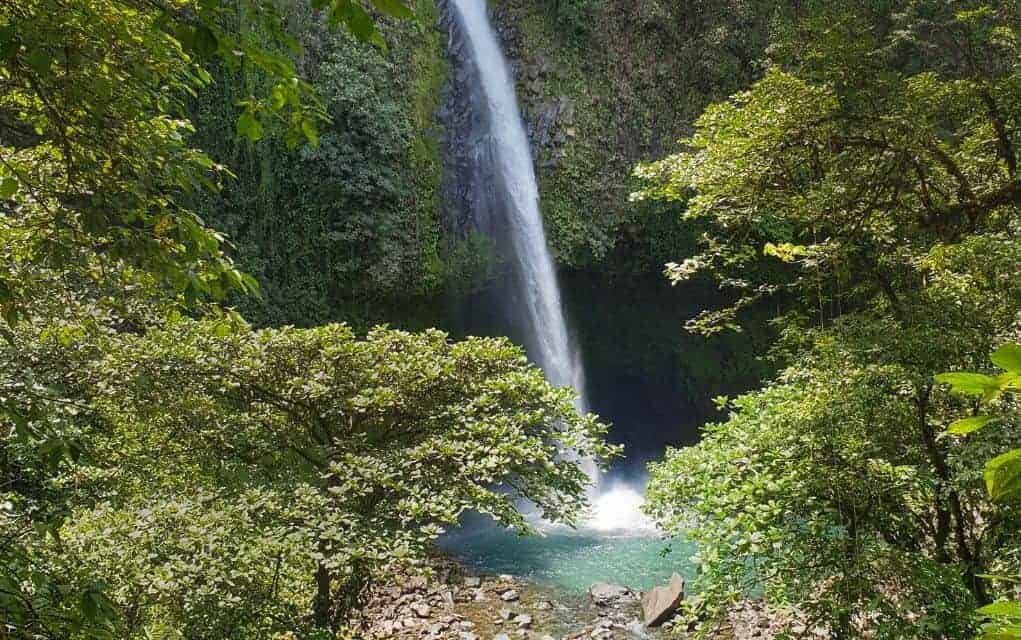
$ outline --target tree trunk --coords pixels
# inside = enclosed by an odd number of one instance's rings
[[[320,628],[332,628],[333,624],[331,587],[332,583],[332,575],[330,570],[320,561],[315,576],[316,592],[313,603],[313,619],[316,626]],[[320,551],[325,546],[320,541]]]
[[[919,428],[926,451],[937,476],[935,506],[937,520],[936,533],[937,559],[942,562],[949,562],[949,556],[946,547],[952,528],[955,539],[958,559],[964,566],[963,580],[966,586],[980,604],[987,604],[991,601],[984,584],[978,575],[984,572],[981,560],[973,550],[967,535],[967,524],[960,496],[956,490],[952,488],[951,473],[946,461],[945,453],[936,440],[936,434],[927,421],[931,389],[931,385],[918,390],[916,404],[918,411]]]

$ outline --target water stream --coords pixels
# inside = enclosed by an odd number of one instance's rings
[[[576,407],[579,412],[587,412],[584,371],[579,352],[572,339],[563,310],[554,264],[547,246],[530,146],[518,107],[511,75],[487,16],[484,0],[451,0],[451,5],[458,17],[476,72],[476,129],[473,144],[476,164],[490,166],[484,173],[493,178],[488,195],[493,201],[484,204],[493,210],[500,210],[505,217],[514,254],[520,297],[524,301],[532,357],[554,386],[570,386],[578,391]],[[591,461],[582,461],[594,483],[598,479]]]
[[[463,184],[453,191],[464,196],[462,205],[477,228],[504,241],[513,259],[515,292],[529,354],[553,385],[573,387],[578,393],[576,407],[579,412],[588,412],[582,359],[564,314],[555,267],[546,240],[531,149],[517,101],[512,75],[488,16],[485,0],[450,0],[447,5],[450,46],[455,65],[454,94],[461,97],[460,136],[456,136],[454,174]],[[594,510],[584,527],[593,531],[648,535],[653,531],[639,511],[641,492],[625,484],[601,487],[600,474],[592,460],[578,460],[592,481],[589,497]]]

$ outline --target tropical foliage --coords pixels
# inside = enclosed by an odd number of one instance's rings
[[[991,356],[992,362],[1004,371],[995,377],[978,373],[963,372],[947,373],[936,376],[937,381],[951,385],[953,391],[959,394],[978,397],[982,403],[993,403],[1008,393],[1016,393],[1021,387],[1021,345],[1009,344],[998,348]],[[999,503],[1018,502],[1021,498],[1021,449],[1012,449],[988,461],[985,466],[984,475],[987,491],[992,500]],[[984,606],[978,611],[990,620],[982,626],[981,637],[987,640],[1021,638],[1021,606],[1015,601],[1001,601]],[[994,414],[979,414],[960,419],[951,424],[948,431],[957,435],[967,435],[983,429],[987,424],[1003,422],[1004,418]],[[1007,576],[989,576],[1008,585],[1021,583],[1021,575]]]
[[[764,77],[750,89],[705,110],[683,152],[637,169],[649,186],[634,197],[683,202],[686,218],[707,224],[703,253],[668,265],[667,275],[676,282],[709,272],[736,303],[702,312],[688,327],[703,334],[741,327],[742,312],[774,299],[780,339],[772,355],[787,367],[764,390],[722,403],[731,411],[727,421],[707,427],[700,445],[671,453],[652,469],[649,510],[669,531],[686,532],[701,541],[703,603],[690,603],[705,632],[722,616],[721,604],[760,589],[773,604],[792,607],[841,638],[965,638],[976,626],[975,607],[1012,594],[1012,585],[988,576],[1017,574],[1018,504],[987,493],[982,478],[986,461],[1019,446],[1016,412],[1006,399],[1002,428],[967,436],[943,433],[965,408],[932,378],[947,369],[984,370],[991,350],[1016,339],[1021,311],[1017,157],[1019,117],[1018,15],[1010,3],[921,1],[873,3],[803,2],[796,21],[779,26]]]
[[[380,328],[360,337],[344,325],[255,331],[235,312],[216,304],[226,296],[258,293],[256,281],[233,266],[226,237],[203,222],[191,206],[215,193],[232,172],[195,147],[189,111],[212,79],[209,69],[257,67],[262,82],[251,95],[240,96],[228,130],[255,142],[273,126],[286,145],[314,147],[329,115],[296,69],[297,49],[275,4],[264,2],[39,2],[0,6],[0,266],[0,609],[0,636],[15,638],[129,638],[335,636],[370,584],[396,565],[414,565],[430,541],[468,509],[486,513],[502,524],[528,529],[514,502],[527,497],[551,519],[572,522],[584,506],[585,476],[564,452],[570,449],[599,459],[612,454],[596,417],[576,415],[570,390],[551,389],[518,349],[500,338],[452,342],[440,331],[412,334]],[[384,47],[375,19],[358,2],[312,3],[331,26],[345,25],[354,36]],[[410,16],[404,4],[387,0],[373,6],[385,15]]]
[[[35,420],[64,421],[62,433],[74,432],[83,449],[81,458],[62,460],[40,488],[64,498],[68,518],[47,537],[35,536],[30,526],[55,499],[21,490],[39,467],[24,437],[5,442],[8,461],[22,472],[7,499],[10,532],[19,526],[32,567],[6,566],[5,580],[20,581],[36,573],[60,578],[45,589],[26,590],[5,602],[6,619],[27,634],[64,635],[54,624],[64,612],[53,608],[63,590],[94,599],[107,617],[82,630],[91,636],[148,637],[158,629],[184,636],[265,638],[289,631],[304,636],[339,629],[368,586],[397,564],[414,564],[431,540],[469,508],[526,531],[528,526],[514,505],[526,497],[552,520],[569,522],[578,517],[588,477],[564,455],[569,448],[598,458],[610,452],[601,442],[603,425],[574,411],[571,391],[551,389],[519,349],[498,338],[452,343],[437,331],[417,335],[378,328],[361,341],[345,326],[254,331],[233,317],[199,322],[182,319],[137,335],[84,333],[62,341],[48,333],[21,336],[4,350],[5,371],[22,371],[42,387],[63,390]]]

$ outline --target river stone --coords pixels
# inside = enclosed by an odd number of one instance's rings
[[[514,622],[518,625],[519,628],[526,628],[532,625],[533,621],[533,616],[526,614],[519,614],[514,618]]]
[[[501,600],[508,602],[514,601],[518,600],[519,596],[516,590],[511,589],[503,592],[500,596]]]
[[[672,616],[683,599],[685,582],[679,574],[673,573],[669,585],[655,587],[643,595],[641,602],[645,623],[648,628],[660,625]]]
[[[598,582],[591,585],[588,592],[593,602],[599,606],[607,606],[615,603],[621,600],[630,598],[634,595],[629,588],[620,585],[616,585],[603,582]]]

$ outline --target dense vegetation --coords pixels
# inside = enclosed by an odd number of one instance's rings
[[[528,528],[515,505],[525,496],[551,520],[574,521],[583,505],[586,476],[565,452],[601,459],[613,452],[602,443],[604,425],[573,410],[572,391],[552,389],[518,349],[500,338],[452,342],[440,331],[412,334],[380,328],[360,337],[343,325],[255,330],[216,299],[258,292],[258,284],[225,256],[223,235],[205,225],[188,204],[213,196],[227,170],[191,144],[188,101],[208,88],[207,65],[258,66],[266,83],[243,100],[231,129],[253,142],[277,125],[289,146],[314,145],[327,114],[281,48],[298,46],[285,32],[282,16],[265,3],[39,2],[4,6],[0,12],[3,246],[0,411],[0,630],[13,638],[335,637],[371,582],[395,567],[414,564],[437,534],[467,509],[489,514],[500,523]],[[380,35],[364,7],[344,1],[327,6],[327,21],[381,47]],[[409,12],[402,4],[380,1],[375,8],[401,17]],[[257,28],[230,28],[243,13]]]
[[[1021,536],[1016,490],[987,493],[982,479],[985,462],[1019,444],[1014,400],[1000,396],[1001,426],[969,435],[945,430],[974,406],[951,395],[933,374],[955,370],[988,371],[990,353],[1000,344],[1018,341],[1021,310],[1017,157],[1019,110],[1019,16],[1010,4],[921,2],[807,3],[772,45],[767,72],[751,88],[705,110],[681,153],[638,169],[651,185],[636,196],[683,202],[687,218],[708,222],[703,252],[668,267],[675,282],[707,270],[738,297],[735,305],[707,310],[689,322],[690,329],[708,334],[739,325],[742,309],[778,295],[792,306],[774,319],[782,335],[774,351],[788,366],[763,390],[728,401],[729,420],[708,427],[702,444],[673,452],[653,468],[649,509],[669,531],[687,531],[701,543],[703,601],[690,605],[711,622],[728,600],[752,587],[763,589],[770,601],[800,608],[842,638],[967,637],[975,628],[974,608],[1015,594]],[[1002,389],[1017,388],[1017,362],[999,350],[993,361],[1010,371],[977,392],[990,398]],[[1015,455],[997,462],[1012,468]]]
[[[527,530],[517,499],[528,498],[550,519],[574,524],[584,511],[586,477],[572,460],[614,456],[599,418],[575,414],[572,390],[551,388],[511,341],[371,327],[386,318],[414,328],[434,323],[437,308],[471,301],[497,277],[484,243],[458,229],[441,202],[442,111],[447,65],[434,2],[323,0],[17,0],[0,11],[0,638],[338,638],[371,584],[421,564],[441,530],[470,510]],[[1021,15],[1015,3],[986,0],[773,0],[667,3],[644,0],[499,0],[495,16],[518,67],[518,89],[535,146],[550,245],[567,274],[569,311],[578,318],[586,353],[598,365],[622,356],[657,372],[663,393],[706,396],[767,378],[758,391],[717,399],[721,420],[704,426],[701,442],[652,465],[647,508],[665,530],[699,543],[698,595],[683,605],[695,635],[710,637],[737,599],[762,595],[773,607],[794,609],[814,626],[841,638],[1021,638],[1021,217]],[[682,289],[683,305],[643,280],[667,262],[666,279]],[[686,325],[699,338],[666,339],[693,306],[704,307]],[[603,298],[606,281],[635,294]],[[585,319],[586,304],[620,308]],[[607,388],[631,374],[615,370]]]

